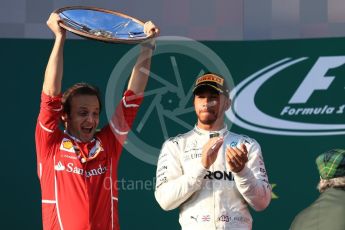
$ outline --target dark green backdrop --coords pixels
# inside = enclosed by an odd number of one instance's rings
[[[52,47],[52,40],[28,40],[0,39],[0,47],[2,88],[1,93],[3,104],[1,111],[3,124],[2,135],[1,181],[0,200],[1,229],[41,229],[40,194],[39,183],[37,178],[34,139],[35,122],[39,107],[40,94],[45,67]],[[334,147],[344,147],[343,136],[322,136],[314,137],[292,136],[278,136],[253,132],[233,125],[231,131],[239,133],[244,133],[254,138],[261,144],[270,182],[276,185],[273,190],[278,199],[274,199],[265,211],[253,214],[254,222],[253,229],[287,229],[295,215],[314,200],[318,195],[316,188],[318,176],[313,160],[319,153]],[[302,57],[306,56],[314,58],[325,55],[345,55],[344,45],[345,39],[338,39],[328,39],[248,42],[208,42],[204,43],[218,55],[229,68],[236,84],[251,74],[272,63],[286,57]],[[94,83],[104,92],[110,75],[115,65],[126,52],[134,46],[128,45],[116,45],[84,40],[68,40],[65,46],[65,68],[63,85],[64,89],[74,83],[82,81]],[[142,189],[121,191],[119,196],[121,228],[125,230],[142,229],[162,229],[169,230],[179,229],[177,210],[166,212],[160,209],[154,198],[152,186],[147,190]],[[125,150],[120,160],[119,179],[130,181],[151,180],[155,175],[155,167],[136,158]],[[180,56],[178,63],[182,74],[181,76],[186,85],[190,84],[195,78],[193,71],[189,71],[189,65],[197,65],[194,60]],[[164,139],[158,128],[142,133],[141,139],[159,148]],[[153,59],[152,70],[169,79],[172,71],[166,65],[165,58],[157,56]],[[269,93],[260,98],[262,106],[270,107],[279,96],[280,88],[272,86]],[[181,130],[167,120],[167,127],[170,136],[176,135]],[[137,125],[151,100],[147,97],[136,122]],[[191,114],[185,120],[193,126],[195,117]],[[149,88],[154,87],[155,81],[150,81]],[[107,120],[104,112],[102,118],[103,124]]]

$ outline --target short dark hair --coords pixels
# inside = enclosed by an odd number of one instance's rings
[[[62,97],[62,101],[63,111],[68,115],[70,115],[71,109],[71,102],[73,97],[79,95],[92,95],[97,97],[99,104],[99,108],[101,112],[102,105],[100,97],[100,93],[99,89],[95,86],[91,85],[87,83],[76,83],[65,91]]]

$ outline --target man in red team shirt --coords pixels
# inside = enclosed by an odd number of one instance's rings
[[[109,124],[103,127],[100,132],[95,132],[99,122],[101,107],[98,89],[85,83],[79,83],[73,86],[61,95],[61,84],[63,72],[63,49],[66,31],[58,25],[60,19],[58,15],[53,12],[46,23],[55,35],[55,42],[46,68],[41,99],[41,105],[36,128],[37,169],[42,191],[42,213],[44,229],[57,229],[74,230],[89,229],[96,230],[119,229],[118,212],[118,194],[116,189],[117,171],[117,166],[123,143],[132,124],[142,99],[142,95],[148,79],[147,71],[140,71],[141,67],[149,71],[154,41],[142,45],[141,51],[130,78],[127,89]],[[157,35],[160,30],[151,22],[146,22],[144,29],[145,33]],[[65,129],[61,131],[58,127],[62,119]]]

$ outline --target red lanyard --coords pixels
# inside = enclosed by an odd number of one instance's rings
[[[89,151],[87,145],[91,143],[85,143],[86,146],[85,146],[89,154],[85,154],[83,150],[84,150],[78,143],[75,139],[74,142],[75,144],[74,149],[75,151],[79,160],[82,162],[80,163],[85,163],[97,157],[99,153],[103,150],[101,143],[98,139],[95,139],[95,144]]]

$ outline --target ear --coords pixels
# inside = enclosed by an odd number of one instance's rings
[[[232,103],[231,99],[227,98],[225,102],[225,107],[227,111],[231,106],[231,101]]]

